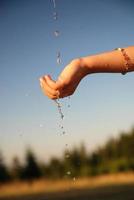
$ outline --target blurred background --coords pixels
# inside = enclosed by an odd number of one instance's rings
[[[36,180],[53,180],[54,182],[58,180],[73,181],[73,188],[79,182],[77,180],[89,177],[106,176],[106,181],[110,180],[111,174],[116,174],[123,173],[122,177],[127,174],[131,183],[134,181],[133,174],[134,166],[133,151],[134,139],[134,108],[133,104],[134,100],[134,94],[131,90],[134,83],[133,73],[129,73],[123,77],[121,74],[94,74],[87,77],[82,81],[74,95],[69,98],[62,99],[60,102],[64,116],[64,120],[61,120],[56,104],[43,95],[39,85],[39,78],[45,74],[50,74],[56,80],[62,69],[74,58],[95,54],[114,49],[117,47],[126,47],[132,45],[134,30],[133,22],[134,16],[133,10],[134,4],[132,0],[124,1],[126,0],[67,0],[0,0],[0,185],[1,195],[15,193],[9,190],[11,182],[27,182],[31,184]],[[60,57],[60,62],[57,62],[57,57]],[[9,186],[4,188],[3,183]]]

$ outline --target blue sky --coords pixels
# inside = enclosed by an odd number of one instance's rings
[[[54,9],[52,0],[0,0],[0,97],[0,148],[8,162],[13,156],[17,155],[23,159],[25,148],[30,145],[41,160],[46,160],[53,155],[60,156],[67,142],[70,149],[73,145],[78,145],[83,141],[89,150],[93,149],[97,146],[104,143],[110,136],[117,136],[120,131],[125,130],[129,130],[134,123],[134,95],[133,91],[134,79],[134,73],[130,73],[124,76],[120,74],[96,74],[88,76],[82,81],[74,95],[69,100],[68,98],[61,100],[62,108],[65,118],[63,122],[66,133],[63,137],[59,126],[61,122],[55,103],[43,95],[40,89],[38,78],[44,74],[51,74],[54,79],[56,79],[61,70],[74,58],[111,50],[117,47],[123,47],[133,45],[134,35],[134,28],[133,24],[134,18],[134,14],[133,10],[134,4],[133,0],[56,0],[56,10],[58,13],[58,21],[53,20],[53,15]],[[56,54],[60,50],[62,62],[60,66],[56,64]],[[55,30],[60,30],[60,36],[56,38],[53,34]],[[70,103],[70,108],[67,107]]]

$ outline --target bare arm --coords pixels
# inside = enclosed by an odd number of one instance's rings
[[[56,81],[52,80],[50,76],[49,75],[43,76],[40,80],[40,84],[43,91],[49,98],[54,99],[61,98],[72,95],[73,94],[82,78],[89,74],[96,73],[121,73],[130,72],[134,71],[134,46],[129,46],[131,47],[124,48],[125,55],[123,55],[122,51],[116,50],[95,55],[92,55],[76,59],[75,59],[68,64],[63,70]]]
[[[124,71],[125,67],[125,61],[123,56],[121,52],[117,50],[113,50],[113,51],[102,53],[97,55],[89,56],[81,58],[82,65],[86,67],[89,73],[100,73],[104,72],[113,73],[122,73]],[[133,63],[133,65],[129,66],[128,72],[134,71],[134,46],[129,46],[131,47],[124,48],[127,54],[130,58],[131,59],[131,63]]]

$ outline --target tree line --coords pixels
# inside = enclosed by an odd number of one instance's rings
[[[59,179],[66,178],[94,176],[103,174],[123,172],[130,171],[134,171],[134,127],[129,131],[120,133],[118,138],[112,138],[107,141],[105,145],[99,147],[91,153],[87,152],[84,144],[82,144],[78,147],[76,147],[68,151],[64,151],[62,158],[52,157],[48,163],[40,163],[32,150],[30,149],[26,150],[25,161],[23,165],[21,163],[18,157],[14,158],[10,167],[6,165],[1,151],[0,154],[0,183],[5,183],[9,181],[17,180],[24,181],[24,180],[31,181],[41,178],[54,179]]]

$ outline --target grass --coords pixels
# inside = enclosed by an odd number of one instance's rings
[[[81,200],[85,200],[89,199],[90,196],[92,200],[101,200],[101,199],[105,200],[108,195],[108,200],[116,200],[116,196],[118,200],[125,200],[130,200],[132,196],[134,200],[134,173],[123,173],[121,174],[105,175],[97,177],[90,178],[76,179],[75,181],[71,180],[40,180],[36,181],[31,184],[30,184],[26,182],[17,182],[11,183],[1,186],[0,187],[0,199],[3,200],[7,199],[14,200],[22,200],[20,199],[26,200],[30,198],[30,200],[36,200],[36,198],[39,200],[56,199],[58,200],[63,199],[67,200],[67,199],[71,200],[74,199]],[[133,191],[133,195],[129,195],[132,193]],[[29,197],[32,196],[32,198]],[[125,197],[126,194],[126,199]],[[114,196],[113,198],[111,197]]]

